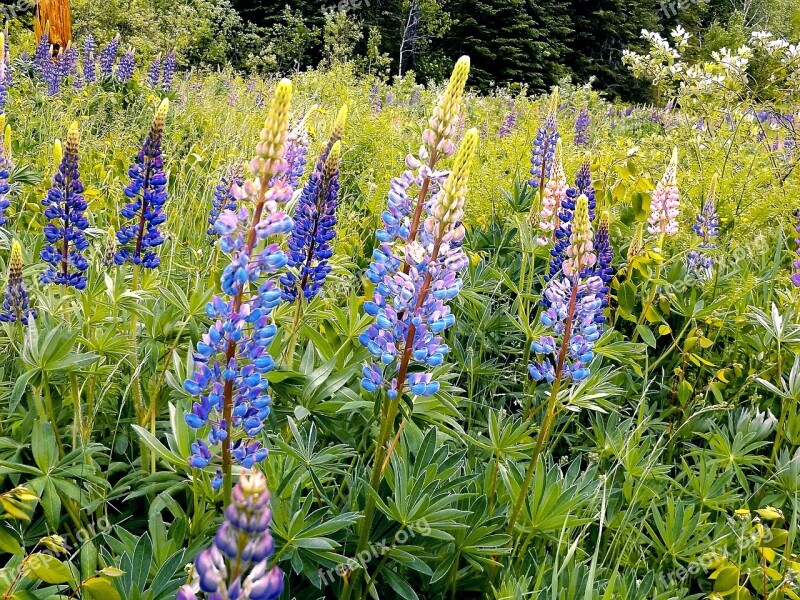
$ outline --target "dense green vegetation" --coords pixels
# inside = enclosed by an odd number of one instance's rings
[[[115,4],[76,4],[77,53],[53,56],[20,21],[11,24],[8,64],[0,56],[0,416],[0,595],[8,600],[88,599],[445,598],[654,600],[719,598],[800,599],[800,303],[798,134],[800,75],[796,37],[767,34],[738,16],[698,37],[691,32],[729,14],[726,6],[697,2],[686,9],[667,37],[639,32],[658,7],[616,2],[536,3],[516,13],[516,2],[420,7],[443,36],[428,32],[405,76],[385,78],[399,47],[397,23],[408,6],[385,2],[350,15],[297,17],[310,6],[242,14],[252,27],[221,3]],[[634,81],[655,104],[623,103],[600,92]],[[148,19],[156,12],[176,30],[174,36]],[[451,60],[463,47],[473,59]],[[170,49],[180,67],[172,78]]]

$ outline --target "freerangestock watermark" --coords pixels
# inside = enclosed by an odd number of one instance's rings
[[[326,6],[322,8],[323,14],[332,16],[335,12],[346,12],[351,9],[360,9],[362,6],[371,7],[371,0],[341,0],[336,4]]]
[[[661,2],[660,11],[668,18],[674,18],[679,12],[688,7],[697,4],[698,0],[674,0],[668,3],[666,0]]]
[[[6,3],[0,5],[0,22],[13,20],[18,18],[20,15],[25,14],[33,10],[35,6],[33,0],[11,0]]]

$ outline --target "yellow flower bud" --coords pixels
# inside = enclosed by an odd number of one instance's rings
[[[476,151],[479,138],[477,128],[472,128],[465,133],[455,157],[452,169],[440,192],[438,200],[432,214],[440,221],[447,223],[455,223],[461,220],[463,216],[463,207],[467,190],[467,183]]]
[[[288,133],[289,107],[292,95],[292,83],[287,79],[282,79],[278,84],[264,124],[256,150],[258,157],[258,173],[266,179],[272,177],[285,168],[283,161]]]
[[[633,259],[641,254],[643,247],[643,224],[640,222],[635,232],[628,250],[627,258],[629,264]]]
[[[12,243],[11,253],[8,270],[8,281],[21,280],[22,276],[23,262],[21,245],[17,240],[13,240]]]
[[[63,150],[61,142],[59,139],[56,139],[54,143],[53,150],[53,160],[54,168],[57,169],[62,161],[63,155]]]
[[[0,31],[0,70],[5,70],[5,34]]]
[[[79,148],[80,138],[79,125],[77,121],[73,121],[70,126],[67,137],[66,146],[67,152],[72,156],[77,156]]]
[[[337,141],[342,139],[343,137],[348,115],[348,107],[346,103],[340,109],[334,122],[330,135],[331,145]]]
[[[331,179],[339,168],[341,153],[341,141],[337,140],[333,145],[326,161],[323,173],[323,184],[322,193],[325,194]]]
[[[164,126],[168,112],[169,108],[169,98],[164,98],[161,102],[154,115],[153,124],[153,129],[159,132],[163,131]]]

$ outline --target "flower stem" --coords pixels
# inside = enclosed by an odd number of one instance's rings
[[[572,325],[575,313],[580,274],[574,276],[562,344],[559,352],[554,381],[548,401],[546,413],[538,434],[536,443],[531,460],[529,464],[516,502],[507,527],[507,533],[512,534],[518,517],[523,505],[542,450],[549,436],[555,414],[558,393],[562,383],[563,369],[571,336]]]

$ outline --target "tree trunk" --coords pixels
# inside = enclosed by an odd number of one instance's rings
[[[55,51],[66,47],[72,38],[70,4],[69,0],[37,0],[34,22],[34,27],[37,43],[40,41],[45,32],[49,30],[49,40]]]

